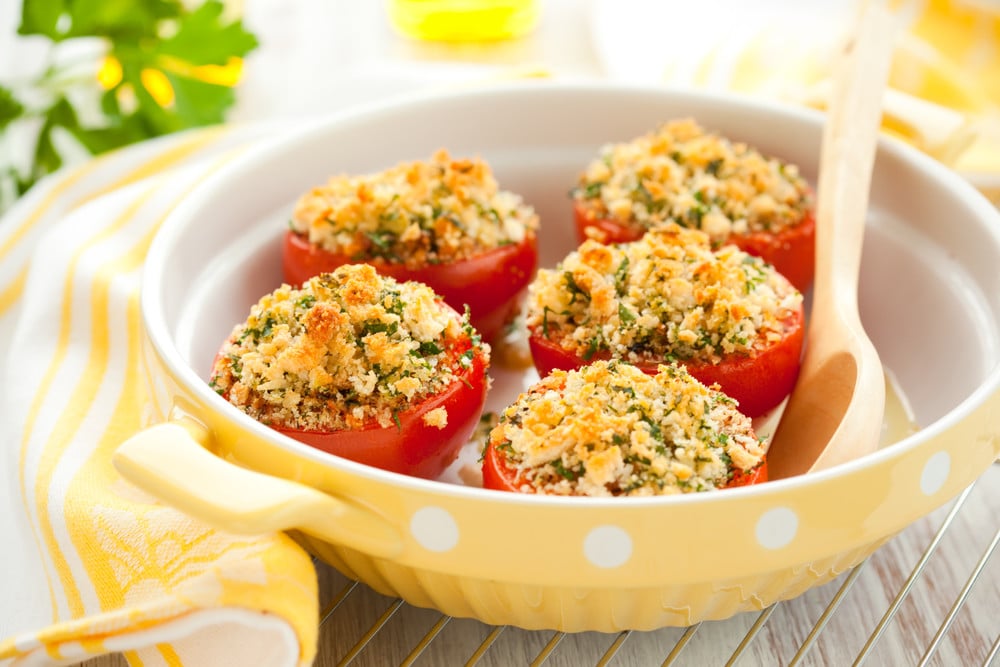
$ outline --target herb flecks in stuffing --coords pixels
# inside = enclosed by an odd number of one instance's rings
[[[537,229],[538,217],[519,195],[500,190],[490,166],[481,159],[454,159],[444,150],[438,150],[429,161],[406,162],[377,173],[355,176],[342,175],[331,178],[326,185],[314,188],[296,203],[290,228],[325,250],[356,260],[378,259],[404,264],[412,268],[466,259],[503,245],[520,243]]]
[[[574,200],[585,206],[591,218],[606,218],[648,229],[670,221],[706,232],[717,246],[731,235],[758,232],[778,232],[800,222],[812,205],[808,184],[799,174],[796,166],[763,154],[747,145],[707,132],[690,118],[666,123],[653,131],[630,141],[605,146],[587,168],[572,193]]]
[[[636,363],[674,359],[716,362],[728,354],[752,354],[782,337],[788,322],[800,307],[803,296],[767,263],[729,244],[713,251],[704,233],[670,224],[646,233],[638,242],[607,246],[588,239],[554,269],[541,269],[529,287],[527,326],[585,359],[608,356]]]
[[[313,430],[335,430],[365,426],[373,422],[390,427],[401,410],[441,391],[460,378],[474,349],[479,347],[488,361],[489,347],[473,334],[467,318],[446,307],[428,286],[414,282],[400,282],[378,275],[371,265],[346,265],[331,273],[313,277],[296,290],[285,284],[253,305],[247,321],[236,326],[213,366],[211,385],[229,401],[263,423],[290,428]],[[447,414],[431,414],[429,424],[447,425]]]
[[[628,496],[662,495],[706,491],[725,487],[737,471],[748,472],[761,464],[766,448],[754,435],[751,420],[740,413],[730,398],[697,382],[681,365],[661,366],[657,376],[650,376],[633,366],[615,361],[599,361],[575,371],[554,371],[524,393],[502,413],[501,420],[491,433],[490,442],[531,491],[557,495]]]

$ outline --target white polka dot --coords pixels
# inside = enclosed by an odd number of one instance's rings
[[[457,545],[459,538],[459,531],[455,519],[444,509],[437,507],[426,507],[415,512],[410,521],[410,530],[417,542],[430,551],[441,552],[449,551]]]
[[[604,525],[595,528],[589,532],[584,541],[583,548],[585,556],[593,565],[603,568],[613,568],[624,564],[631,556],[633,548],[632,539],[625,530],[616,526]]]
[[[797,532],[799,522],[796,513],[787,507],[778,507],[768,511],[761,516],[756,525],[756,538],[760,545],[768,549],[779,549],[789,544],[794,538]]]
[[[950,470],[950,457],[947,452],[941,451],[930,457],[924,467],[920,479],[920,487],[923,493],[929,496],[938,492],[944,485],[947,480]]]

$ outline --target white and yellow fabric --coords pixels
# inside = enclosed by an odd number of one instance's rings
[[[148,382],[140,353],[139,283],[144,256],[163,218],[208,174],[238,157],[244,147],[268,130],[256,128],[211,129],[174,136],[112,154],[55,175],[36,187],[0,223],[0,444],[3,448],[0,523],[5,537],[0,574],[0,664],[25,665],[73,663],[101,653],[123,651],[132,665],[309,665],[314,657],[318,622],[316,575],[310,558],[283,533],[256,539],[220,533],[150,499],[122,480],[109,463],[114,448],[143,425],[163,419],[149,410]]]

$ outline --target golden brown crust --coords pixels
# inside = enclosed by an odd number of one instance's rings
[[[509,243],[520,243],[538,228],[538,216],[518,195],[500,190],[490,167],[481,159],[453,158],[444,150],[439,150],[428,160],[402,163],[378,173],[356,176],[343,175],[331,178],[326,185],[314,188],[300,198],[295,207],[291,221],[292,230],[308,238],[310,242],[330,252],[360,259],[381,258],[415,267],[464,259]]]
[[[662,366],[657,376],[649,376],[630,364],[600,361],[575,371],[553,371],[503,412],[500,423],[491,431],[490,442],[531,491],[560,495],[613,496],[624,495],[664,495],[708,490],[725,487],[735,470],[749,471],[761,463],[766,448],[753,433],[751,421],[737,410],[732,400],[696,381],[682,366]]]
[[[782,333],[789,319],[800,307],[802,295],[769,265],[731,245],[713,251],[705,234],[669,223],[632,243],[606,246],[589,239],[552,270],[541,269],[529,287],[527,326],[557,342],[562,347],[587,359],[600,352],[635,363],[667,358],[713,362],[731,353],[750,353]]]
[[[232,403],[261,422],[304,430],[339,430],[375,421],[384,427],[392,424],[394,414],[456,382],[462,361],[454,351],[456,340],[469,339],[488,358],[489,346],[479,343],[467,320],[443,304],[428,286],[413,282],[403,283],[378,275],[370,265],[344,265],[331,274],[320,274],[296,289],[286,285],[263,297],[252,309],[246,322],[237,325],[215,361],[210,384]],[[447,423],[447,413],[430,417],[434,425]]]
[[[581,176],[573,194],[575,200],[586,207],[589,218],[607,218],[648,229],[668,221],[705,231],[716,245],[732,235],[763,231],[776,232],[799,223],[812,205],[809,187],[795,166],[764,155],[743,143],[735,142],[704,130],[691,118],[666,123],[653,131],[630,141],[605,146]]]

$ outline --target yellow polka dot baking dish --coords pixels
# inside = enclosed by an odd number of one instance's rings
[[[895,140],[883,139],[878,149],[860,280],[861,317],[918,428],[909,430],[887,422],[887,443],[871,455],[830,469],[754,486],[664,497],[589,498],[524,495],[475,488],[476,445],[469,445],[439,480],[418,479],[369,467],[311,448],[249,418],[217,394],[206,382],[218,347],[259,298],[281,284],[281,239],[298,195],[336,173],[369,173],[446,148],[454,155],[482,156],[504,188],[517,193],[540,214],[539,265],[550,268],[575,247],[569,190],[600,146],[640,135],[668,119],[690,117],[706,127],[793,163],[815,185],[822,120],[820,113],[736,97],[636,87],[535,81],[402,99],[331,117],[245,153],[200,186],[167,220],[150,250],[141,297],[148,363],[161,421],[124,443],[115,459],[128,478],[183,510],[235,532],[290,531],[306,548],[350,577],[414,604],[490,623],[569,631],[647,629],[723,618],[796,596],[853,566],[911,522],[953,498],[993,462],[1000,451],[1000,213],[969,184],[931,159]],[[532,370],[502,365],[495,352],[486,410],[498,413],[537,377]]]

